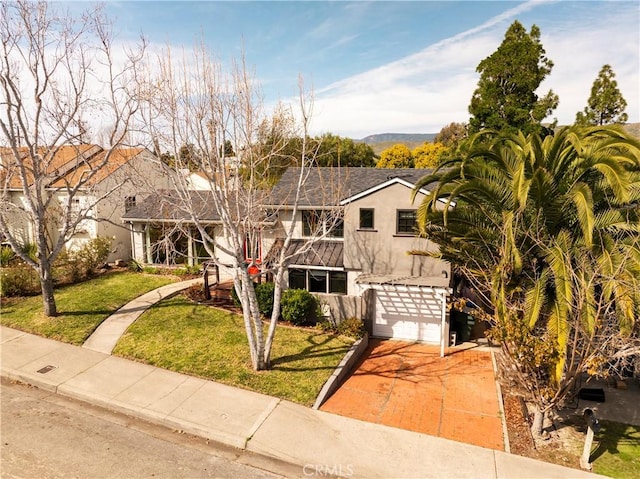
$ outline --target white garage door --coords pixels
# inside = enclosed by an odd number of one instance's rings
[[[434,291],[411,291],[396,289],[376,290],[375,312],[373,326],[373,335],[378,337],[411,340],[440,344],[442,313],[442,296]]]

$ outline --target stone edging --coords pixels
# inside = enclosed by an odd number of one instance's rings
[[[312,408],[317,410],[338,388],[347,375],[351,373],[355,365],[362,355],[368,346],[368,333],[362,338],[358,339],[350,348],[332,374],[323,386]]]

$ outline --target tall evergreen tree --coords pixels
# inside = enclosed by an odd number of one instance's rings
[[[554,63],[545,56],[545,51],[540,41],[540,29],[534,24],[529,34],[520,22],[516,21],[509,28],[502,43],[494,53],[480,62],[476,70],[480,75],[480,80],[471,100],[469,111],[472,116],[469,123],[469,132],[474,133],[486,128],[501,131],[530,133],[540,131],[542,120],[550,115],[559,103],[558,96],[551,90],[541,98],[536,94],[536,90],[551,71]]]
[[[600,71],[598,77],[594,82],[591,89],[591,95],[588,100],[588,103],[583,112],[578,112],[576,116],[576,124],[585,126],[587,125],[623,124],[627,121],[628,116],[624,111],[627,105],[626,101],[623,97],[618,87],[614,72],[610,65],[605,64]]]

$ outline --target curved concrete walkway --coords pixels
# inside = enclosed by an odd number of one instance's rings
[[[85,342],[83,345],[84,348],[103,353],[111,354],[119,339],[127,329],[140,315],[154,304],[175,294],[197,283],[202,282],[202,278],[197,278],[190,280],[184,281],[163,286],[136,298],[122,307],[102,322]]]

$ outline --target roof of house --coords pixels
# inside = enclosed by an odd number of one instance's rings
[[[90,184],[98,183],[145,150],[144,148],[115,148],[109,152],[98,145],[90,144],[80,144],[78,145],[65,145],[49,148],[41,147],[36,151],[40,159],[38,166],[42,169],[41,174],[46,175],[47,187],[56,188],[69,184],[74,186],[85,173],[91,169],[100,168],[91,179]],[[30,185],[34,180],[34,163],[27,147],[20,147],[15,151],[10,148],[2,147],[0,151],[0,177],[9,189],[22,189],[22,180],[16,159],[16,152],[19,158],[21,165],[25,167],[27,181]],[[109,154],[106,163],[104,158]]]
[[[122,220],[127,221],[149,221],[178,222],[189,221],[191,217],[190,212],[185,208],[180,208],[181,200],[178,192],[174,190],[160,190],[155,193],[148,196],[134,206],[122,216]],[[191,199],[189,207],[201,222],[207,222],[216,223],[220,221],[220,217],[215,208],[211,191],[198,190],[189,192]]]
[[[290,266],[301,265],[310,266],[329,267],[344,268],[344,243],[341,241],[332,241],[324,240],[315,242],[310,245],[308,249],[304,248],[309,240],[295,239],[290,242],[286,255],[291,257],[289,264]],[[300,249],[304,252],[296,254]]]
[[[391,169],[360,167],[318,167],[308,169],[305,185],[300,194],[299,207],[314,207],[330,205],[342,205],[392,184],[400,183],[412,189],[419,179],[431,173],[431,169],[421,169],[407,168]],[[272,191],[272,205],[282,205],[293,204],[301,170],[297,167],[289,167]]]
[[[85,173],[93,169],[99,168],[90,181],[91,184],[96,184],[104,180],[110,175],[146,150],[145,148],[118,148],[111,151],[103,150],[93,156],[86,161],[79,162],[76,167],[57,180],[51,183],[50,187],[60,187],[68,184],[75,185]],[[109,154],[108,158],[105,157]]]

